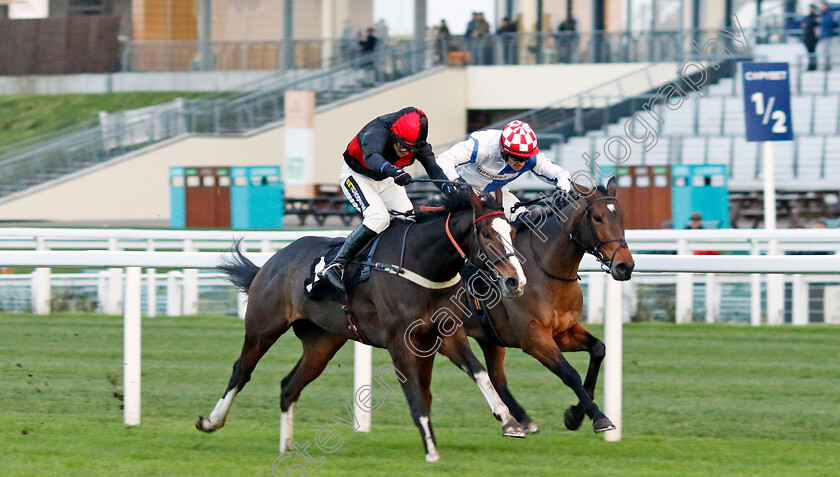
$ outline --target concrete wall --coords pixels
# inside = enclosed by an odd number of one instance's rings
[[[420,107],[430,118],[429,139],[436,152],[466,134],[466,110],[471,109],[528,108],[542,106],[643,66],[644,65],[550,65],[518,68],[519,72],[503,67],[444,68],[382,87],[363,97],[317,109],[314,123],[316,164],[314,181],[321,184],[337,184],[344,149],[353,136],[374,117],[409,106]],[[167,224],[170,213],[168,175],[170,166],[284,165],[285,129],[280,126],[246,137],[233,138],[189,137],[181,138],[57,181],[49,187],[0,203],[0,220],[84,221],[96,224],[156,221]],[[662,64],[651,72],[651,78],[663,83],[675,76],[677,64]],[[625,93],[635,92],[634,87],[625,85]],[[511,93],[511,85],[516,85],[515,94]]]
[[[6,95],[65,94],[82,94],[116,92],[151,91],[175,91],[179,92],[198,91],[220,91],[229,90],[248,82],[276,73],[272,71],[219,71],[217,72],[143,72],[99,74],[49,75],[14,76],[0,76],[0,94]]]
[[[540,65],[520,66],[475,66],[467,68],[467,109],[515,109],[544,107],[575,95],[594,87],[640,70],[651,65],[647,63],[632,63],[618,64],[603,64]],[[650,89],[647,73],[638,73],[621,82],[623,94],[634,94]],[[675,63],[660,63],[650,70],[650,77],[655,84],[666,82],[675,76],[679,65]],[[604,89],[598,94],[606,94]]]
[[[115,222],[148,221],[161,221],[168,223],[170,213],[168,175],[171,166],[278,165],[283,147],[283,128],[278,128],[265,133],[246,138],[216,138],[190,137],[165,144],[151,151],[109,163],[90,172],[66,179],[52,186],[0,205],[0,218],[14,220],[84,221],[106,224]]]
[[[187,137],[159,145],[151,150],[113,161],[95,169],[57,182],[53,185],[0,205],[0,220],[81,221],[104,224],[137,221],[156,221],[168,223],[170,212],[168,175],[170,166],[284,165],[285,131],[282,126],[249,137],[235,138]],[[409,105],[421,108],[430,116],[430,140],[433,144],[451,142],[464,134],[466,129],[465,74],[463,69],[448,69],[385,88],[361,101],[349,101],[316,111],[315,128],[317,165],[315,183],[337,183],[344,149],[361,127],[377,115],[395,111]]]

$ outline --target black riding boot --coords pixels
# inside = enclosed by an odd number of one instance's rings
[[[352,259],[373,239],[379,234],[363,225],[360,225],[349,234],[337,255],[318,275],[322,278],[326,277],[335,288],[342,293],[346,292],[343,281],[344,266],[348,261]]]

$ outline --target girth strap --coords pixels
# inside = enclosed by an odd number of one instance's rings
[[[428,289],[443,289],[451,287],[458,284],[461,280],[460,274],[456,274],[453,278],[444,282],[438,282],[432,281],[410,270],[395,265],[378,262],[372,262],[367,261],[363,262],[356,262],[362,265],[370,266],[372,270],[375,270],[392,274],[399,276],[418,285]]]
[[[505,346],[494,324],[489,310],[476,295],[471,287],[468,286],[468,295],[467,299],[470,303],[475,312],[475,316],[484,332],[492,343],[498,346]]]
[[[345,325],[350,334],[355,337],[355,340],[364,344],[371,345],[370,341],[362,329],[351,307],[352,303],[345,296],[342,300],[341,308],[345,315]]]

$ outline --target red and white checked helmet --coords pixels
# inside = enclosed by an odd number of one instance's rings
[[[531,127],[526,123],[518,120],[514,120],[507,124],[502,130],[500,140],[500,144],[502,151],[520,157],[531,157],[539,153],[539,149],[536,136]]]

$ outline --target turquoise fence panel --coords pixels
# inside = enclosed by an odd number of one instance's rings
[[[186,228],[186,203],[185,180],[185,171],[184,167],[170,167],[170,228]]]
[[[702,215],[704,228],[729,228],[729,194],[727,182],[727,165],[672,165],[672,213],[674,228],[684,228],[688,225],[692,213],[698,212]]]
[[[284,213],[284,184],[281,180],[280,166],[243,166],[230,168],[232,181],[231,196],[232,228],[237,229],[282,229]]]

